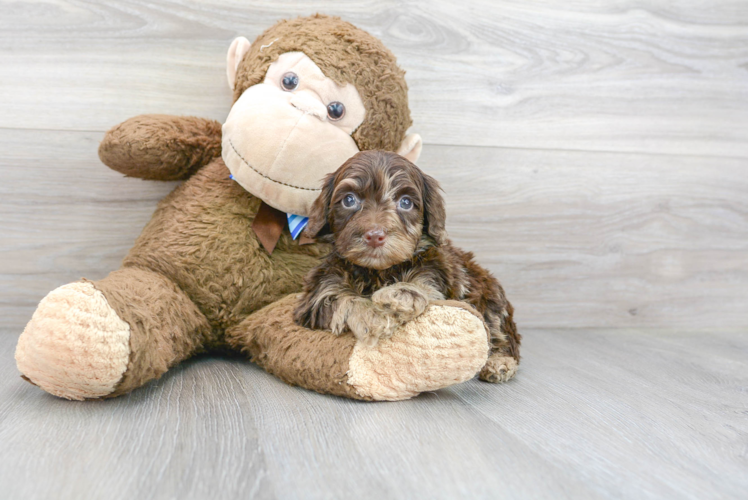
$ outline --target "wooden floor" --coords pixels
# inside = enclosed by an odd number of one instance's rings
[[[18,379],[13,362],[14,335],[0,335],[0,497],[9,499],[152,498],[521,498],[740,499],[748,489],[748,334],[712,333],[706,344],[701,334],[678,332],[533,330],[526,332],[525,359],[517,380],[498,386],[475,381],[399,403],[363,403],[318,394],[285,385],[244,360],[207,357],[188,362],[159,381],[129,395],[109,401],[71,402],[57,399]]]
[[[576,498],[746,498],[748,479],[748,2],[737,0],[527,2],[510,0],[333,2],[329,1],[160,1],[0,0],[0,498]],[[140,113],[188,114],[223,120],[232,102],[224,71],[225,52],[234,36],[253,38],[276,20],[319,11],[339,15],[383,39],[407,71],[414,126],[426,142],[419,165],[442,182],[448,205],[448,231],[458,245],[471,250],[504,284],[525,338],[518,379],[501,387],[472,382],[398,404],[363,404],[290,388],[243,360],[206,357],[186,363],[155,384],[113,401],[74,403],[53,398],[19,379],[12,356],[16,341],[39,300],[53,288],[80,278],[100,279],[117,267],[159,201],[177,184],[126,179],[100,164],[95,150],[106,129]]]

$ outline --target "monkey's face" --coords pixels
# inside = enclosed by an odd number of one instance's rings
[[[235,180],[250,192],[281,211],[306,216],[320,192],[320,180],[357,152],[358,148],[351,135],[364,120],[366,112],[362,99],[353,85],[340,86],[325,75],[311,59],[301,52],[289,52],[281,55],[269,68],[263,82],[248,88],[234,104],[223,127],[222,156]]]
[[[443,243],[444,213],[443,201],[438,192],[438,184],[406,159],[393,153],[377,151],[360,152],[348,161],[336,172],[328,177],[325,188],[313,207],[308,229],[319,236],[325,233],[331,234],[336,251],[343,257],[357,265],[380,270],[388,268],[411,258],[419,246]]]

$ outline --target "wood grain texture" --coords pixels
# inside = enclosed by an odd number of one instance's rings
[[[99,280],[117,267],[152,214],[158,201],[175,187],[176,183],[159,183],[126,178],[102,165],[96,153],[102,133],[34,131],[30,130],[0,130],[0,151],[4,152],[0,162],[0,312],[0,326],[10,326],[19,334],[41,298],[57,286],[86,277]]]
[[[44,1],[0,2],[0,110],[0,128],[105,130],[115,123],[144,112],[191,114],[224,120],[230,100],[224,69],[225,52],[233,36],[244,35],[251,39],[278,19],[320,11],[341,16],[381,37],[408,71],[415,126],[427,143],[557,149],[665,153],[748,157],[748,4],[739,0],[669,2],[626,0],[612,4],[603,2],[427,1],[306,2],[269,0],[254,2],[128,1],[124,2]]]
[[[746,160],[663,155],[517,150],[429,146],[425,150],[420,164],[442,182],[447,202],[448,230],[457,244],[470,250],[499,277],[516,307],[519,327],[608,327],[711,328],[715,325],[731,329],[748,326],[748,190]]]
[[[419,164],[442,182],[446,194],[449,234],[459,246],[471,250],[501,280],[515,306],[520,327],[622,327],[679,328],[745,328],[748,324],[748,185],[744,160],[707,157],[462,147],[427,145]],[[0,172],[0,278],[0,324],[20,332],[39,300],[51,289],[84,276],[98,280],[117,267],[159,201],[175,184],[125,178],[101,165],[95,155],[100,132],[0,131],[0,148],[10,151]]]
[[[748,487],[748,419],[748,335],[710,331],[708,343],[701,332],[672,334],[633,330],[607,331],[527,331],[522,367],[516,380],[500,386],[475,381],[399,403],[365,403],[324,396],[287,386],[244,360],[201,358],[182,365],[157,382],[119,399],[78,403],[59,400],[17,378],[12,360],[14,336],[0,334],[0,473],[3,498],[150,498],[521,498],[740,499]]]

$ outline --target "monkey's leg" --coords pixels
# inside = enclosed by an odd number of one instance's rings
[[[488,312],[486,322],[489,328],[491,347],[491,353],[485,365],[481,370],[479,377],[482,380],[493,383],[505,382],[513,378],[518,369],[520,357],[519,353],[521,337],[517,331],[513,318],[513,307],[507,303],[507,307],[498,314]]]
[[[226,340],[233,347],[250,356],[251,360],[287,383],[319,392],[363,400],[401,400],[410,398],[422,392],[436,390],[471,379],[486,362],[489,349],[483,319],[469,306],[453,301],[431,304],[422,315],[398,328],[391,337],[381,340],[373,347],[357,341],[351,333],[337,336],[326,330],[311,330],[295,325],[292,314],[298,299],[294,293],[252,314],[241,323],[226,332]]]
[[[62,286],[49,293],[42,301],[19,339],[16,352],[17,366],[26,379],[50,393],[64,398],[77,400],[115,396],[126,393],[165,373],[170,367],[200,350],[209,338],[211,330],[206,319],[191,300],[170,280],[152,271],[134,268],[124,268],[97,282],[81,281]]]

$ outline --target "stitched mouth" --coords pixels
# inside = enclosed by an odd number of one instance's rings
[[[321,192],[321,188],[311,188],[307,187],[299,186],[276,180],[269,176],[261,172],[252,166],[242,155],[237,149],[229,137],[228,142],[234,152],[240,159],[244,164],[254,172],[264,178],[274,183],[299,190],[315,192]]]

